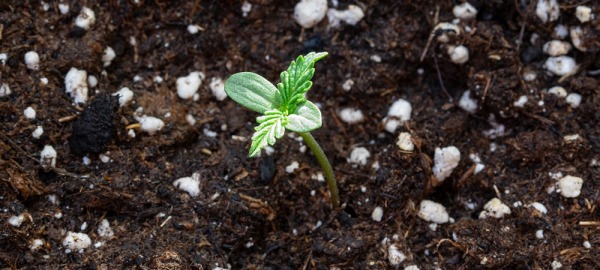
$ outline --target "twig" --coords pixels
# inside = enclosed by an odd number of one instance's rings
[[[452,97],[448,92],[445,87],[443,81],[439,67],[437,59],[437,57],[434,52],[434,60],[436,68],[437,76],[440,83],[440,85],[442,89],[449,99],[451,103],[453,99]]]

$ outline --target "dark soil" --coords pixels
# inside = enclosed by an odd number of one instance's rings
[[[470,60],[462,66],[449,61],[445,44],[427,41],[436,23],[453,21],[452,8],[458,1],[361,1],[366,17],[355,26],[328,27],[327,18],[314,28],[304,30],[291,19],[296,1],[254,0],[248,17],[242,17],[241,1],[47,1],[47,12],[42,1],[0,1],[0,52],[9,55],[5,65],[0,65],[0,84],[8,84],[13,94],[0,98],[0,269],[213,269],[219,267],[237,269],[391,269],[387,246],[394,244],[408,257],[397,268],[415,265],[422,269],[549,269],[559,261],[565,269],[600,269],[600,119],[598,18],[582,25],[575,17],[575,6],[585,3],[600,17],[599,2],[562,0],[560,20],[543,24],[535,15],[536,1],[469,1],[480,11],[475,21],[460,23],[473,31],[451,38],[451,44],[463,44],[470,49]],[[322,105],[323,127],[313,133],[333,163],[344,209],[332,210],[326,185],[311,177],[321,171],[313,155],[299,151],[301,143],[287,136],[275,145],[272,157],[247,158],[250,142],[234,138],[251,138],[256,114],[227,99],[219,102],[209,90],[210,77],[226,78],[237,71],[254,71],[277,83],[280,74],[297,55],[313,51],[327,51],[330,55],[318,63],[309,99]],[[135,94],[132,103],[118,109],[117,115],[88,116],[65,91],[64,76],[72,66],[98,77],[99,85],[91,89],[88,102],[128,86]],[[573,48],[569,53],[580,65],[577,73],[560,79],[542,68],[547,56],[541,52],[544,43],[553,39],[553,28],[559,24],[583,27],[585,52]],[[449,178],[439,186],[430,185],[435,147],[457,146],[462,160]],[[382,121],[392,103],[402,97],[413,105],[412,119],[393,134],[384,131]],[[438,225],[435,231],[416,214],[423,198],[443,204],[455,222]],[[93,126],[102,134],[79,151],[69,146],[70,137],[93,133],[92,129],[78,134],[78,122],[85,118],[114,120],[106,126]],[[180,99],[176,93],[176,78],[201,70],[205,75],[197,101]],[[546,190],[556,183],[551,174],[580,176],[585,182],[578,198],[566,198]],[[154,136],[137,130],[133,139],[125,128],[137,122],[134,113],[141,106],[144,114],[161,118],[166,126]],[[62,242],[67,231],[87,233],[93,244],[85,250],[66,253]],[[511,208],[511,214],[501,218],[477,219],[485,204],[496,197]],[[173,186],[173,180],[195,174],[200,176],[200,193],[196,198]],[[581,105],[576,108],[544,90],[559,85],[582,96]],[[95,12],[96,22],[87,32],[72,24],[84,4]],[[359,108],[367,116],[363,122],[351,125],[341,121],[337,111],[347,107]],[[402,152],[395,144],[400,131],[411,131],[418,146],[413,154]],[[55,169],[40,166],[39,155],[45,145],[52,145],[58,153]],[[371,154],[365,167],[346,161],[355,146],[367,147]],[[458,101],[466,89],[480,104],[472,115],[459,108]],[[40,70],[28,70],[23,60],[25,52],[34,50],[40,55]],[[102,220],[107,218],[115,234],[111,239],[102,239],[96,231]],[[101,59],[107,45],[113,48],[117,57],[105,68]],[[470,153],[478,155],[486,168],[475,175]],[[79,152],[100,152],[111,159],[104,163],[98,154],[89,154],[90,163],[86,166]],[[493,138],[483,134],[499,123],[506,131]],[[383,220],[376,222],[370,216],[376,206],[384,208]],[[22,111],[30,105],[38,112],[35,120],[26,119]],[[525,205],[536,201],[549,210],[545,215]],[[9,218],[23,214],[24,220],[19,227],[9,224]],[[190,23],[205,29],[194,35],[186,31]],[[529,98],[525,106],[517,108],[514,104],[523,94]],[[30,135],[38,125],[45,131],[38,140]],[[300,168],[289,174],[284,168],[296,160]],[[347,78],[356,82],[349,92],[341,87]],[[58,3],[69,3],[69,13],[60,14]],[[37,250],[29,249],[35,238],[44,242]],[[563,136],[578,134],[579,139],[567,143]],[[536,79],[524,80],[525,72],[536,72]],[[189,113],[198,121],[192,126],[185,119]],[[357,2],[339,1],[341,9]],[[544,230],[544,239],[535,238],[537,230]]]

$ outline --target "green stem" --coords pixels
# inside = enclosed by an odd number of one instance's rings
[[[339,206],[339,194],[333,170],[325,154],[320,146],[309,132],[299,133],[305,142],[314,154],[324,173],[329,190],[330,190],[331,200],[333,207],[337,209]]]

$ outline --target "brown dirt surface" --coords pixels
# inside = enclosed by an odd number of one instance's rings
[[[0,269],[401,269],[413,265],[421,269],[559,269],[600,269],[600,42],[600,2],[560,0],[560,18],[544,24],[536,15],[537,1],[469,1],[479,12],[471,21],[456,21],[460,34],[432,30],[440,22],[453,22],[452,8],[461,1],[328,1],[331,9],[336,2],[341,11],[353,3],[364,10],[365,16],[358,24],[330,27],[327,17],[315,27],[303,30],[293,19],[295,1],[247,0],[253,6],[245,17],[242,11],[243,1],[112,1],[0,1],[0,53],[8,56],[0,66],[0,86],[9,87],[12,94],[0,96]],[[217,100],[209,86],[213,78],[225,79],[236,72],[253,71],[277,83],[280,74],[297,55],[313,51],[328,51],[330,56],[317,63],[309,99],[321,106],[324,126],[312,133],[332,162],[340,191],[343,209],[332,209],[326,184],[316,179],[321,169],[302,141],[289,132],[273,146],[274,154],[247,158],[256,115],[229,99]],[[567,53],[578,65],[576,72],[560,77],[546,71],[543,43],[558,38],[554,29],[561,24],[568,30],[581,27],[581,44]],[[126,86],[134,92],[133,101],[119,108],[116,114],[81,118],[85,107],[97,97],[116,92]],[[65,76],[72,67],[85,71],[99,82],[89,89],[87,104],[77,105],[65,90]],[[460,162],[445,181],[439,184],[433,174],[435,149],[454,145],[461,153]],[[70,151],[74,123],[82,118],[95,128],[79,134],[106,133],[85,157]],[[412,117],[392,133],[385,130],[383,120],[393,102],[401,98],[412,104]],[[195,99],[178,98],[176,80],[196,70],[205,76]],[[445,224],[433,224],[417,215],[423,199],[444,205],[451,219]],[[579,196],[566,199],[556,189],[557,179],[571,174],[584,180]],[[479,219],[485,205],[496,197],[511,210],[505,217]],[[69,250],[63,243],[68,232],[85,233],[92,244],[83,250]],[[160,118],[165,126],[152,136],[136,125],[143,115]],[[454,64],[447,55],[448,46],[466,45],[470,56],[465,64]],[[193,196],[173,185],[176,179],[193,176],[199,183],[199,194]],[[95,22],[87,31],[73,25],[83,6],[95,13]],[[582,97],[579,107],[547,91],[555,85]],[[361,109],[365,120],[354,124],[345,123],[338,113],[345,108]],[[395,143],[400,132],[410,132],[416,147],[413,152],[402,151]],[[349,163],[350,153],[359,146],[371,152],[365,165]],[[582,24],[575,15],[578,5],[588,5],[596,17]],[[23,55],[32,50],[40,56],[39,70],[28,70]],[[478,107],[470,113],[462,109],[459,101],[467,89]],[[39,156],[47,144],[57,150],[56,166]],[[407,258],[393,266],[389,254],[391,244]],[[105,48],[112,47],[116,56],[108,66],[102,60]],[[28,106],[36,110],[36,119],[27,119],[23,112]],[[384,209],[381,221],[371,219],[376,206]],[[546,214],[528,206],[535,201],[546,207]],[[105,219],[115,234],[102,234]],[[38,139],[31,135],[39,125],[44,131]],[[187,31],[189,24],[200,27],[196,35]],[[342,85],[350,78],[354,83],[348,92]],[[299,166],[292,173],[285,169],[295,161]],[[447,44],[437,38],[447,34]],[[113,123],[93,123],[99,118]]]

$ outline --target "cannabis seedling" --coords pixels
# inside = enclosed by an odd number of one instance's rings
[[[285,129],[299,133],[316,157],[318,162],[322,168],[331,194],[331,202],[336,209],[339,205],[339,196],[334,174],[331,166],[321,147],[309,132],[321,127],[322,123],[320,110],[306,98],[306,93],[312,86],[311,80],[315,72],[314,64],[329,54],[325,52],[317,53],[312,52],[304,56],[298,56],[297,61],[292,61],[287,70],[280,74],[281,81],[276,87],[264,77],[252,72],[240,72],[229,77],[225,83],[225,91],[230,98],[245,107],[261,114],[256,120],[259,125],[255,129],[252,139],[249,156],[256,156],[265,146],[273,144],[284,135]]]

